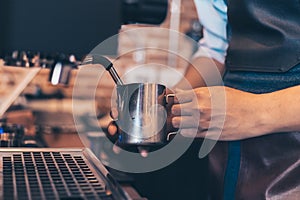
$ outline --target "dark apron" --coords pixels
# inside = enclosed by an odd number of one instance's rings
[[[246,200],[275,199],[293,200],[300,199],[300,134],[297,132],[289,133],[275,133],[268,135],[239,141],[227,142],[218,142],[209,156],[211,177],[210,182],[210,187],[211,199],[219,200],[224,199],[241,199]],[[258,94],[271,92],[300,84],[300,64],[287,72],[281,73],[227,71],[224,77],[224,81],[226,86],[249,92]]]

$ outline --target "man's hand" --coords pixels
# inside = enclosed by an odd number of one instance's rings
[[[262,111],[265,106],[265,99],[263,95],[254,94],[227,87],[219,86],[212,87],[202,87],[187,91],[180,91],[176,93],[176,101],[172,108],[172,114],[176,116],[171,120],[174,127],[181,128],[181,134],[185,136],[192,136],[197,130],[197,137],[205,137],[217,140],[237,140],[254,137],[266,133]]]

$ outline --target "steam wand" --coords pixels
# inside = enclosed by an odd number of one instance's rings
[[[103,56],[99,55],[87,55],[82,63],[82,65],[91,64],[100,64],[105,67],[105,68],[110,74],[112,78],[117,85],[123,85],[123,83],[118,74],[113,66],[112,61],[111,63],[108,59]]]

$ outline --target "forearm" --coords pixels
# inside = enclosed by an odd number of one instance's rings
[[[174,116],[172,120],[173,126],[184,128],[180,133],[189,137],[195,133],[196,128],[198,131],[197,137],[206,137],[216,140],[230,141],[251,138],[264,135],[281,132],[285,132],[300,131],[300,118],[298,114],[300,111],[300,85],[271,93],[261,94],[255,94],[228,87],[217,86],[215,87],[199,87],[193,90],[181,91],[176,94],[177,102],[183,103],[173,105],[172,112]],[[214,104],[212,97],[217,97],[219,101]],[[199,122],[198,124],[194,122]]]
[[[222,76],[224,72],[224,64],[210,58],[204,57],[199,57],[194,59],[188,67],[186,71],[185,75],[181,81],[177,84],[175,88],[185,89],[189,89],[193,88],[206,86],[219,85],[222,81]]]
[[[267,133],[280,132],[300,131],[300,119],[299,115],[300,111],[300,86],[296,86],[289,88],[285,89],[271,93],[265,94],[262,95],[263,103],[263,107],[265,108],[261,113],[262,120],[264,123],[265,130]]]

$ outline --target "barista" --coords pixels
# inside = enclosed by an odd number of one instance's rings
[[[210,172],[210,195],[212,199],[298,199],[300,194],[299,160],[300,150],[300,121],[298,115],[300,111],[300,58],[300,7],[299,1],[291,0],[266,0],[250,1],[246,0],[208,1],[195,0],[200,20],[204,28],[204,37],[199,43],[200,47],[185,75],[194,89],[176,92],[176,96],[181,104],[175,104],[171,110],[175,116],[172,120],[173,126],[183,128],[180,133],[188,137],[197,129],[197,137],[207,137],[215,140],[217,137],[218,142],[209,155]],[[218,82],[206,86],[203,76],[199,74],[197,68],[209,75],[209,71],[216,66],[223,75],[224,86],[218,86]],[[218,94],[221,90],[226,92],[226,113],[212,112],[211,99],[214,94]],[[225,117],[224,125],[208,128],[210,123],[223,119]],[[194,120],[199,120],[199,126],[195,127],[190,122]],[[116,133],[116,128],[112,126],[108,128],[111,133]],[[186,88],[180,82],[177,87]],[[194,118],[200,113],[200,119]],[[221,134],[218,139],[219,130]]]

